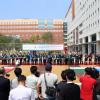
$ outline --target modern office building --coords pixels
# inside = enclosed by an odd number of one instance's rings
[[[70,6],[68,11],[67,12],[65,18],[66,23],[67,21],[67,40],[64,42],[67,42],[68,50],[71,51],[82,52],[83,54],[98,53],[96,54],[100,53],[100,0],[72,0],[72,2]]]
[[[63,23],[63,27],[64,39],[64,47],[67,48],[67,22],[66,19]]]
[[[63,20],[39,20],[35,19],[37,20],[33,19],[18,19],[14,20],[0,20],[0,34],[5,35],[15,36],[21,39],[21,40],[25,40],[30,39],[32,35],[39,35],[40,37],[45,33],[49,32],[52,33],[53,38],[52,43],[57,44],[63,44]]]

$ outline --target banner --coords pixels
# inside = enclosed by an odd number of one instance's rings
[[[45,50],[43,51],[56,50],[64,50],[64,46],[61,44],[57,45],[53,44],[55,45],[51,44],[35,44],[37,45],[33,44],[23,44],[22,47],[23,50],[33,50],[40,51]]]

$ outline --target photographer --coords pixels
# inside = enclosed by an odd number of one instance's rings
[[[46,87],[51,87],[51,88],[55,87],[55,83],[57,82],[57,75],[53,74],[52,71],[52,65],[51,64],[47,64],[45,68],[45,73],[41,74],[38,81],[37,86],[38,96],[40,99],[47,100],[55,100],[55,96],[50,96],[53,94],[49,95],[47,93],[48,88]],[[41,88],[41,94],[40,91],[40,86]],[[49,91],[48,91],[49,93],[51,92]]]

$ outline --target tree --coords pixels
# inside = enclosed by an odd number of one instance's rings
[[[52,38],[53,40],[52,33],[51,32],[47,32],[42,35],[42,39],[44,43],[52,43]]]
[[[24,43],[52,43],[53,38],[52,37],[52,33],[50,32],[46,32],[48,33],[45,33],[42,35],[41,36],[37,34],[38,35],[35,35],[33,34],[30,39],[21,41]]]
[[[36,43],[37,38],[36,35],[32,35],[30,39],[30,40],[32,43]]]
[[[38,43],[40,39],[40,36],[38,35],[32,35],[30,39],[23,41],[25,43]]]
[[[10,36],[8,36],[0,35],[0,50],[7,50],[5,49],[10,50],[13,48],[16,49],[17,48],[18,50],[21,46],[20,47],[21,43],[20,45],[20,39]]]

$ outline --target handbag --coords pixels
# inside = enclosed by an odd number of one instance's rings
[[[46,85],[46,91],[45,92],[47,96],[54,97],[56,96],[56,88],[55,87],[51,87],[47,85],[47,82],[46,77],[44,72],[45,85]]]

